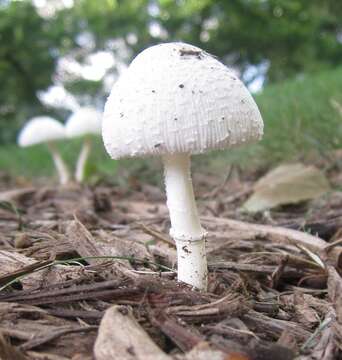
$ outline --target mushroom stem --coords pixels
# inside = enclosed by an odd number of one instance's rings
[[[47,145],[53,159],[55,167],[57,171],[59,177],[60,185],[64,185],[68,183],[70,179],[70,174],[68,169],[65,163],[60,154],[53,143],[49,142]]]
[[[169,210],[171,223],[170,234],[175,241],[177,249],[178,271],[178,280],[189,284],[199,289],[203,290],[207,290],[207,266],[205,246],[205,237],[206,233],[201,226],[196,205],[192,184],[190,166],[190,154],[175,154],[173,155],[167,155],[163,157],[167,204]]]
[[[78,183],[82,183],[84,179],[85,175],[85,168],[89,154],[90,154],[92,144],[90,138],[86,138],[83,143],[83,145],[77,161],[75,174],[75,178]]]

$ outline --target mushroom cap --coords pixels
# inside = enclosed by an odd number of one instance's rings
[[[185,43],[166,43],[147,48],[134,59],[126,71],[114,85],[105,106],[102,128],[102,135],[107,152],[114,158],[185,153],[193,154],[207,152],[211,150],[228,148],[261,139],[263,132],[263,121],[257,106],[248,90],[232,71],[212,56],[199,48]]]
[[[63,124],[56,120],[50,117],[46,116],[39,116],[31,119],[26,123],[20,132],[18,138],[18,145],[22,147],[26,147],[37,144],[60,140],[66,138],[65,129]]]
[[[69,118],[66,123],[66,133],[68,138],[79,137],[84,136],[90,134],[101,134],[101,130],[102,114],[94,108],[90,107],[83,107],[74,112]]]

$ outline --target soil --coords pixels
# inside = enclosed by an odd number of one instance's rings
[[[194,178],[197,198],[203,225],[208,231],[207,248],[210,274],[208,292],[200,292],[176,281],[175,246],[168,234],[169,222],[162,189],[135,180],[126,188],[100,183],[93,187],[74,185],[61,188],[52,186],[20,185],[5,174],[0,174],[0,359],[153,359],[342,359],[342,256],[342,193],[334,191],[314,201],[285,207],[252,216],[239,211],[260,174],[244,177],[234,172],[220,182],[217,176],[201,175]],[[333,170],[329,173],[331,184],[337,185],[341,171]]]

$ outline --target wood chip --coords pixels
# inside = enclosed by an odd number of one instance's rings
[[[19,350],[10,344],[0,332],[0,359],[3,360],[28,360],[28,358]]]
[[[276,243],[296,245],[300,244],[305,247],[318,254],[325,253],[326,242],[318,237],[311,235],[307,233],[277,226],[273,226],[249,223],[228,219],[207,217],[203,217],[204,222],[216,221],[219,224],[227,226],[227,229],[236,230],[252,232],[255,232],[255,238],[264,238]],[[342,247],[340,246],[332,248],[328,255],[332,262],[337,265],[341,264],[342,252]]]

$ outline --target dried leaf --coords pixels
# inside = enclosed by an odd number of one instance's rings
[[[94,348],[94,353],[96,360],[113,360],[117,359],[124,360],[145,359],[168,360],[171,358],[161,350],[152,340],[142,327],[138,323],[133,316],[132,312],[129,308],[115,305],[108,309],[105,313],[100,326],[97,339]]]
[[[300,202],[314,199],[329,191],[330,187],[327,179],[323,173],[313,166],[308,166],[298,163],[296,164],[282,165],[272,170],[258,181],[254,187],[254,194],[243,204],[243,209],[250,212],[256,212],[277,207],[277,206],[289,204],[295,204]]]
[[[251,358],[246,355],[241,353],[233,352],[228,354],[218,349],[211,348],[209,344],[203,341],[196,345],[192,350],[185,354],[184,360],[204,360],[208,359],[215,360],[250,360]]]

